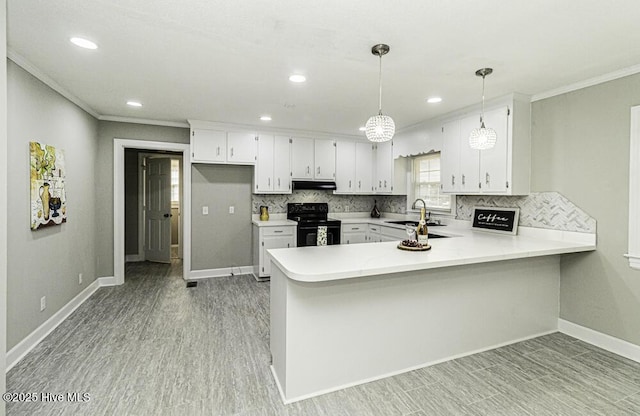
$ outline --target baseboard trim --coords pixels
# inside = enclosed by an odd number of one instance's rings
[[[561,332],[621,356],[640,363],[640,346],[631,343],[571,322],[562,319],[558,319],[558,330]]]
[[[6,371],[7,373],[18,363],[36,346],[82,304],[101,286],[100,279],[95,280],[76,296],[36,329],[10,350],[6,355]]]
[[[189,276],[187,280],[194,280],[237,275],[246,274],[253,274],[254,266],[235,266],[222,268],[190,271]]]
[[[120,284],[116,282],[116,280],[114,276],[110,276],[106,277],[101,277],[96,280],[98,281],[100,287],[113,286],[119,285]]]

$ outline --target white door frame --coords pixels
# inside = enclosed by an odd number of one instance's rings
[[[191,267],[191,226],[191,179],[190,144],[124,139],[114,138],[114,169],[113,173],[114,191],[114,211],[113,215],[114,237],[114,284],[119,285],[124,283],[125,247],[124,208],[124,156],[126,147],[143,150],[156,150],[177,152],[182,153],[183,161],[182,167],[183,187],[182,197],[184,210],[182,218],[183,224],[183,279],[188,279]]]

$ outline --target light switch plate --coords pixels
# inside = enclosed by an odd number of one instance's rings
[[[235,212],[235,207],[233,206],[229,206],[229,214],[234,214]]]
[[[203,206],[202,209],[202,215],[208,215],[208,206]]]

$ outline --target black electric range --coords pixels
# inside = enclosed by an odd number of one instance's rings
[[[287,203],[287,219],[296,221],[298,223],[297,230],[297,247],[309,246],[340,244],[341,225],[341,221],[328,218],[328,203]]]

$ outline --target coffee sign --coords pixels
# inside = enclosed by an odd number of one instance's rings
[[[514,235],[517,233],[518,220],[519,216],[519,208],[502,208],[480,207],[474,207],[473,216],[472,228],[477,230],[509,234]]]

